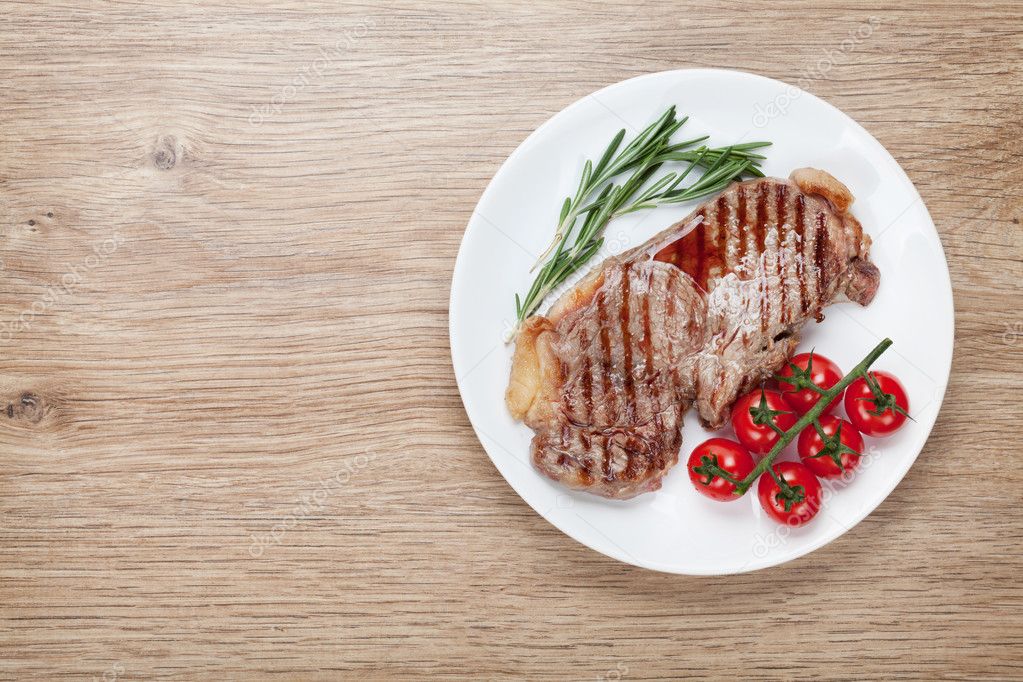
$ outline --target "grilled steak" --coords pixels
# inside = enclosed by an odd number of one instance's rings
[[[530,317],[519,332],[506,401],[511,414],[533,428],[532,461],[543,474],[568,486],[607,497],[626,498],[660,488],[662,476],[678,461],[683,415],[695,402],[702,424],[713,429],[724,425],[733,399],[779,369],[798,345],[798,329],[807,318],[824,319],[820,311],[834,300],[846,299],[867,305],[879,285],[879,270],[866,259],[870,241],[848,209],[853,199],[847,188],[829,174],[815,169],[799,169],[788,180],[765,178],[735,184],[681,221],[635,249],[605,261],[557,301],[547,315]]]

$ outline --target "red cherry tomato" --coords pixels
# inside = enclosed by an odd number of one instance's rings
[[[715,475],[714,467],[723,471],[734,480],[741,481],[755,469],[754,459],[742,445],[733,441],[721,438],[711,438],[695,448],[689,458],[687,466],[690,478],[697,490],[705,496],[721,501],[729,501],[739,499],[740,495],[735,495],[735,485],[719,475]]]
[[[844,406],[850,421],[861,432],[867,435],[878,437],[889,436],[900,428],[906,421],[909,410],[908,398],[904,387],[894,375],[883,371],[869,371],[869,382],[861,377],[851,384],[845,392]]]
[[[733,428],[739,441],[751,452],[757,454],[767,454],[781,437],[769,424],[773,423],[782,433],[792,427],[798,419],[791,408],[784,400],[779,392],[761,389],[757,389],[739,398],[733,407],[731,418]]]
[[[765,472],[760,478],[758,484],[758,496],[761,504],[768,516],[781,523],[793,526],[799,526],[808,522],[818,513],[821,504],[822,488],[820,482],[810,469],[802,464],[793,462],[780,462],[770,467],[787,485],[784,492],[770,472]]]
[[[858,466],[864,447],[862,436],[849,421],[830,415],[822,415],[819,419],[820,426],[826,437],[825,440],[811,423],[798,436],[798,454],[803,463],[817,476],[823,478],[834,478],[839,476],[845,471],[852,471]],[[836,456],[841,464],[835,463]]]
[[[830,389],[842,379],[843,373],[836,363],[821,355],[812,352],[798,354],[792,357],[789,363],[777,374],[781,377],[790,378],[797,382],[795,385],[779,380],[779,384],[783,398],[796,411],[801,415],[806,413],[818,402],[820,395],[805,383],[810,382],[823,389]],[[833,410],[839,403],[841,399],[841,395],[834,398],[824,411],[825,414]]]

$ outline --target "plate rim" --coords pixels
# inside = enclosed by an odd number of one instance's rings
[[[700,67],[659,71],[642,74],[609,84],[580,97],[553,114],[526,136],[497,168],[474,206],[461,238],[452,273],[448,305],[448,333],[452,368],[463,409],[484,452],[505,481],[534,512],[567,537],[605,556],[635,567],[678,575],[703,576],[742,574],[777,566],[802,558],[851,531],[880,506],[900,484],[926,445],[941,412],[950,379],[955,342],[955,305],[947,256],[937,228],[923,199],[900,163],[866,128],[842,110],[816,95],[784,81],[737,69]],[[480,207],[492,192],[505,169],[530,146],[531,142],[555,121],[609,90],[647,79],[671,77],[678,74],[724,74],[764,81],[787,88],[834,111],[861,133],[889,158],[921,207],[944,263],[941,291],[951,313],[947,323],[947,350],[943,369],[944,375],[941,395],[937,397],[933,421],[926,429],[920,446],[892,480],[891,486],[881,494],[871,497],[862,507],[865,511],[855,516],[851,523],[831,534],[826,534],[797,549],[793,554],[780,558],[769,555],[751,561],[736,569],[701,570],[683,569],[663,562],[639,560],[614,547],[599,547],[565,530],[534,505],[505,473],[501,465],[485,445],[483,436],[468,407],[459,374],[456,347],[461,345],[455,332],[456,316],[456,301],[464,287],[457,286],[465,274],[464,255],[466,239],[474,218]]]

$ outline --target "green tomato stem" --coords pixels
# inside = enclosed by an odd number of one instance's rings
[[[865,376],[870,367],[893,343],[891,339],[886,338],[881,342],[855,367],[831,388],[822,392],[816,404],[789,429],[782,434],[779,440],[757,465],[751,473],[736,486],[735,494],[741,496],[756,482],[760,475],[767,471],[778,454],[806,427],[815,422],[835,397],[839,396],[854,380]]]

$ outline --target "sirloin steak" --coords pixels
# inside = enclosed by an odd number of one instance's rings
[[[511,414],[535,430],[530,457],[538,470],[564,485],[611,498],[627,498],[660,488],[662,476],[678,461],[683,416],[694,403],[705,427],[721,428],[736,397],[780,369],[796,348],[802,323],[810,317],[823,320],[822,309],[835,300],[851,300],[866,306],[879,287],[879,270],[867,259],[870,240],[848,210],[854,198],[846,187],[826,172],[808,168],[794,171],[789,179],[763,178],[737,183],[643,245],[605,261],[555,302],[548,314],[529,317],[518,334],[506,402]]]

